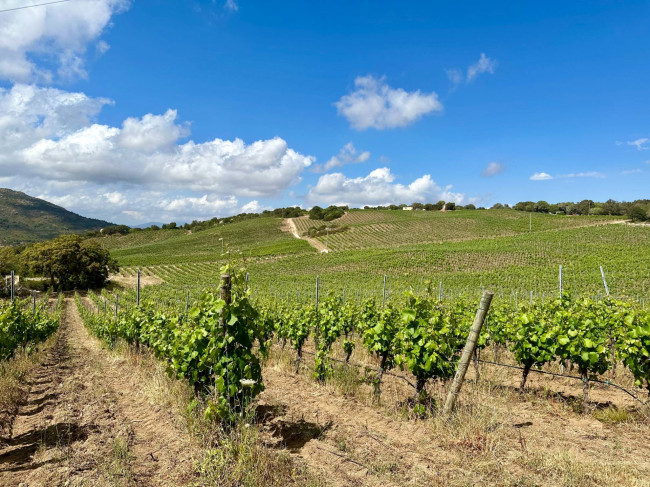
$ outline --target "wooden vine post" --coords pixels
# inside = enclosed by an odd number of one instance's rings
[[[139,307],[140,305],[140,292],[141,280],[140,269],[137,269],[137,287],[136,302],[136,306]]]
[[[227,305],[231,304],[231,289],[232,283],[230,274],[222,274],[221,278],[220,297]],[[225,309],[222,309],[219,319],[219,326],[225,336],[225,348],[226,356],[228,356],[228,333],[225,318]],[[226,368],[226,388],[228,401],[230,402],[230,395],[229,391],[230,387],[228,374]]]
[[[443,414],[448,415],[452,412],[455,405],[456,399],[461,389],[470,361],[476,349],[476,345],[487,314],[493,297],[493,293],[486,290],[483,294],[477,311],[465,346],[453,381],[444,406]]]

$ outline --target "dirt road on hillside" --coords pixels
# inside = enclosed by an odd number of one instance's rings
[[[84,328],[73,299],[66,297],[58,340],[44,362],[26,384],[25,399],[14,421],[10,438],[0,439],[0,486],[48,486],[109,485],[178,486],[185,485],[194,478],[189,436],[174,420],[172,414],[160,406],[142,387],[146,382],[137,368],[106,350]]]
[[[300,236],[296,226],[293,218],[288,218],[284,220],[280,230],[291,233],[294,237],[298,239],[302,239],[308,242],[309,244],[320,252],[330,252],[331,250],[326,247],[323,243],[313,238]]]

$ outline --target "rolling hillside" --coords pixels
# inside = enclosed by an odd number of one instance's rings
[[[263,257],[315,252],[305,240],[300,240],[281,230],[282,218],[264,217],[214,227],[193,233],[181,229],[169,230],[147,230],[137,231],[124,236],[112,236],[98,239],[104,247],[110,249],[113,256],[123,265],[150,265],[215,261],[226,257],[222,255],[222,241],[224,251],[233,255],[242,255],[246,257]]]
[[[445,212],[435,211],[371,210],[351,210],[342,217],[329,223],[329,225],[348,226],[349,230],[331,235],[327,238],[328,248],[334,251],[358,249],[387,248],[426,243],[439,243],[518,235],[527,233],[595,225],[621,219],[620,217],[602,216],[583,217],[534,213],[530,221],[530,213],[505,209],[503,210],[465,210]],[[329,222],[311,220],[307,217],[294,218],[298,232],[302,235],[312,226],[317,227]],[[325,243],[326,236],[316,237],[320,242]]]
[[[20,192],[9,189],[0,188],[0,245],[10,245],[22,243],[28,243],[50,239],[63,234],[76,233],[83,233],[87,231],[100,229],[111,224],[101,220],[86,218],[44,200],[32,197]]]

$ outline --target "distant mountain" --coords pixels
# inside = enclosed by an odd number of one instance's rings
[[[0,188],[0,245],[11,245],[21,243],[28,243],[50,239],[63,234],[78,233],[83,233],[87,231],[100,229],[112,224],[101,220],[86,218],[44,200],[32,197],[14,190]]]

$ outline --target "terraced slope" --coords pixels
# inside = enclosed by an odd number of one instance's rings
[[[386,248],[425,243],[436,243],[518,235],[530,232],[530,214],[512,210],[463,210],[448,212],[431,211],[375,210],[352,210],[333,222],[339,226],[346,225],[350,226],[349,231],[328,235],[328,248],[334,251],[355,249]],[[587,217],[541,214],[532,214],[532,232],[571,228],[594,225],[615,221],[621,218],[605,216],[591,216]],[[302,236],[310,227],[328,224],[328,222],[311,220],[307,217],[294,218],[297,230]],[[326,236],[316,238],[325,244]]]

